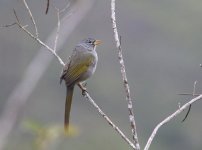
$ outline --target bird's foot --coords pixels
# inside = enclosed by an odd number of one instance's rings
[[[86,91],[87,93],[86,83],[81,84],[83,83],[78,83],[79,88],[82,90],[82,95],[85,96]]]
[[[87,89],[85,88],[83,88],[82,90],[82,94],[84,97],[87,92]]]

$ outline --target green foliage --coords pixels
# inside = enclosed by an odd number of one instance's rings
[[[64,128],[58,125],[53,125],[45,126],[42,124],[38,122],[31,120],[27,120],[22,123],[22,127],[28,132],[32,134],[34,136],[33,147],[34,149],[39,150],[44,150],[49,149],[49,146],[53,145],[56,141],[62,137],[69,138],[74,137],[78,135],[78,131],[75,127],[71,126],[70,127],[68,132],[64,132]]]

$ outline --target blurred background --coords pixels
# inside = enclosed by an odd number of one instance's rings
[[[158,123],[178,108],[178,104],[183,104],[193,97],[191,96],[183,96],[177,94],[181,93],[192,93],[194,83],[197,79],[196,93],[201,93],[202,87],[202,68],[200,68],[202,50],[202,21],[201,17],[202,11],[202,1],[196,0],[120,0],[116,0],[116,14],[119,33],[121,35],[122,47],[131,94],[133,101],[139,139],[142,149],[153,129]],[[51,62],[23,106],[21,107],[14,126],[9,134],[4,147],[5,150],[62,149],[76,150],[83,149],[83,150],[94,149],[98,150],[109,149],[128,149],[129,147],[109,125],[99,116],[94,107],[82,97],[80,89],[77,87],[75,90],[71,114],[72,134],[66,137],[59,133],[59,129],[63,129],[63,122],[65,98],[66,91],[64,83],[60,86],[59,79],[62,67],[54,57]],[[68,37],[66,37],[65,42],[58,53],[62,58],[66,62],[76,43],[86,37],[93,37],[102,40],[103,44],[97,48],[99,59],[98,67],[95,74],[87,83],[87,87],[90,94],[95,101],[114,122],[118,126],[131,138],[130,125],[128,119],[128,113],[119,65],[112,30],[110,16],[110,1],[92,0],[88,0],[87,5],[91,4],[87,13],[77,25]],[[22,80],[28,67],[38,52],[41,46],[15,26],[13,27],[0,29],[0,116],[5,110],[7,101],[13,91]],[[202,134],[201,130],[202,124],[202,102],[199,101],[192,106],[190,114],[185,122],[181,123],[186,113],[186,111],[160,129],[151,146],[151,150],[202,150]],[[37,22],[40,37],[44,42],[56,26],[57,22],[56,12],[53,5],[61,9],[66,5],[67,1],[63,0],[50,0],[49,14],[45,15],[46,4],[45,0],[35,1],[27,0],[30,7]],[[30,24],[30,19],[21,0],[0,0],[0,25],[14,23],[13,7],[16,10],[20,19],[24,25]],[[71,0],[70,9],[80,0]],[[75,9],[70,15],[74,16]],[[51,54],[47,51],[47,57]],[[39,73],[34,70],[33,74]]]

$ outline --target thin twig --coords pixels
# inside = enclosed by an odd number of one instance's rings
[[[70,4],[69,0],[66,5],[63,9],[60,10],[60,14],[67,10],[69,8]]]
[[[193,97],[195,95],[196,91],[196,87],[197,81],[194,82],[193,91]]]
[[[49,0],[47,0],[47,4],[45,14],[47,14],[49,9]]]
[[[192,104],[191,106],[191,103],[186,114],[184,118],[181,122],[184,122],[188,116],[190,112]],[[197,95],[196,94],[196,87],[197,81],[195,81],[194,83],[192,95],[193,96]]]
[[[134,149],[136,149],[134,144],[130,141],[124,133],[113,123],[110,119],[102,110],[95,102],[91,97],[86,90],[82,85],[83,84],[78,84],[78,85],[81,89],[83,92],[83,96],[95,107],[97,111],[108,123],[124,140]]]
[[[60,63],[60,64],[64,66],[65,64],[55,51],[43,42],[36,36],[35,36],[30,32],[23,26],[21,24],[15,11],[14,9],[14,14],[16,18],[17,22],[16,23],[18,26],[20,28],[32,38],[38,42],[40,44],[45,47],[55,56],[56,56],[56,57]]]
[[[58,39],[59,39],[60,25],[61,24],[60,21],[60,14],[64,12],[65,10],[69,8],[70,4],[69,1],[66,6],[62,9],[60,11],[56,6],[55,9],[57,12],[57,27],[55,39],[54,46],[54,51],[56,51],[57,47]]]
[[[54,47],[54,51],[56,51],[57,47],[58,40],[59,36],[60,26],[60,12],[58,8],[55,8],[57,12],[57,29],[55,38]]]
[[[32,22],[34,26],[35,30],[36,37],[40,36],[39,35],[38,31],[35,20],[29,7],[26,1],[27,0],[23,0],[23,2],[28,12]]]
[[[185,121],[189,114],[191,109],[192,105],[189,105],[188,110],[184,118],[181,122],[183,123]]]
[[[11,27],[17,24],[16,23],[15,21],[14,23],[3,25],[0,26],[0,28],[9,27]]]
[[[90,96],[86,91],[85,93],[85,99],[86,97],[88,101],[96,108],[98,112],[109,124],[116,132],[117,130],[117,133],[133,148],[134,150],[135,148],[135,146],[127,137],[110,119],[101,109]]]
[[[15,17],[17,21],[16,25],[17,24],[20,24],[20,22],[16,12],[14,8],[13,11]]]
[[[144,150],[148,150],[153,140],[157,133],[157,132],[159,129],[161,127],[165,124],[169,122],[170,121],[178,115],[193,103],[201,99],[202,98],[202,94],[197,97],[192,99],[188,102],[186,103],[176,111],[172,114],[166,118],[156,126],[148,140],[146,145],[144,149]]]
[[[201,94],[195,94],[193,95],[193,93],[181,93],[177,95],[185,95],[195,96],[199,96]]]
[[[116,45],[118,52],[118,56],[119,62],[121,66],[121,72],[123,80],[123,82],[126,94],[126,100],[128,104],[129,118],[131,126],[132,131],[132,135],[135,146],[135,149],[138,150],[140,149],[140,145],[138,141],[137,131],[136,130],[136,125],[133,110],[132,100],[130,94],[130,90],[127,78],[126,73],[124,62],[122,54],[122,51],[119,38],[116,22],[115,13],[115,0],[111,0],[111,14],[112,26],[114,34],[114,38],[116,43]]]

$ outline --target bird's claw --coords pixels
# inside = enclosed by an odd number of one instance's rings
[[[82,85],[84,88],[87,86],[87,82],[83,82]]]
[[[82,89],[82,94],[84,97],[87,92],[87,90],[84,86]]]
[[[78,85],[82,91],[82,94],[84,97],[87,92],[86,83],[84,84],[78,83]]]

